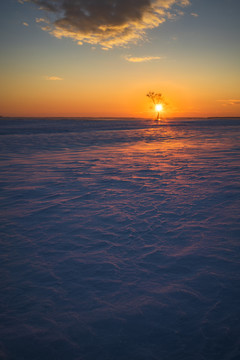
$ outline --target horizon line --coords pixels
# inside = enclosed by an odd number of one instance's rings
[[[126,119],[147,120],[151,120],[155,121],[157,119],[148,117],[120,116],[64,116],[47,116],[49,115],[43,116],[26,116],[22,115],[10,116],[6,116],[0,115],[0,120],[3,119],[18,119],[16,118],[23,119],[75,119]],[[202,116],[198,115],[200,116],[176,116],[164,117],[159,121],[163,120],[180,119],[222,119],[220,118],[240,119],[240,115],[238,116],[219,116],[215,115],[213,116]]]

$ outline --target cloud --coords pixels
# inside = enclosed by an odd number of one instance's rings
[[[157,27],[168,19],[175,18],[183,13],[178,10],[190,4],[190,0],[90,0],[21,0],[25,2],[30,2],[38,5],[41,10],[45,11],[48,17],[49,25],[41,28],[58,38],[66,37],[74,39],[79,44],[88,43],[92,45],[100,44],[105,50],[117,46],[125,46],[132,42],[136,42],[146,38],[146,30]]]
[[[130,62],[138,63],[141,62],[147,62],[149,61],[162,59],[162,57],[155,56],[151,56],[139,57],[126,56],[125,59],[126,60]]]
[[[196,13],[192,13],[190,14],[194,17],[197,17],[200,16]]]
[[[63,79],[63,78],[55,76],[46,76],[45,79],[51,81],[62,81]]]
[[[27,27],[30,25],[26,22],[24,22],[21,24]]]
[[[40,22],[48,23],[48,20],[43,18],[37,18],[35,19],[36,23],[42,23]]]
[[[226,100],[217,100],[217,101],[222,103],[222,105],[227,106],[225,105],[229,105],[233,106],[236,105],[240,105],[240,99],[230,99]]]

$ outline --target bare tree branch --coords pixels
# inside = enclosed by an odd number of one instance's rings
[[[157,93],[153,92],[150,91],[146,96],[150,98],[152,101],[154,105],[161,103],[165,103],[165,102],[161,93]]]

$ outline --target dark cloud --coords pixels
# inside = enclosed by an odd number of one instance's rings
[[[77,40],[80,44],[84,42],[95,44],[100,44],[107,49],[118,45],[125,45],[132,41],[143,38],[147,29],[156,27],[163,22],[172,14],[176,14],[177,10],[174,6],[184,6],[189,4],[189,0],[23,0],[26,2],[34,3],[47,13],[49,17],[47,26],[42,28],[57,37],[69,37]]]

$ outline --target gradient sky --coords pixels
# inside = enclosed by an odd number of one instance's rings
[[[240,116],[240,0],[138,0],[55,0],[0,0],[0,44],[1,48],[0,63],[0,115],[7,116],[117,116],[151,117],[153,110],[146,96],[149,91],[162,92],[168,105],[165,110],[167,116]]]

